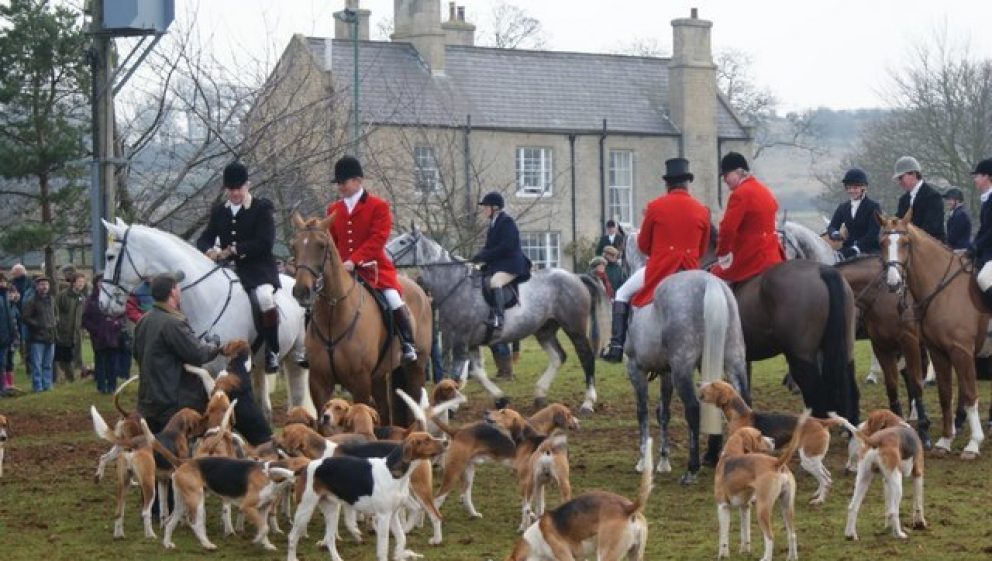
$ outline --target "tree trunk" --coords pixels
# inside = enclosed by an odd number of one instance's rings
[[[43,173],[38,175],[39,181],[39,188],[41,207],[41,219],[43,225],[52,230],[52,213],[50,197],[49,177],[47,173]],[[55,278],[54,250],[52,246],[52,240],[50,235],[44,247],[44,273],[50,279],[50,283],[54,292],[56,287]]]

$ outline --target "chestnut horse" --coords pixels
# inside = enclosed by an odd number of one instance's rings
[[[879,255],[864,255],[835,264],[836,268],[850,285],[855,297],[855,304],[861,312],[867,334],[873,351],[883,372],[890,410],[899,415],[904,416],[898,397],[899,374],[898,361],[900,356],[905,357],[906,365],[902,373],[909,397],[909,411],[916,410],[918,421],[917,430],[925,449],[930,449],[932,444],[929,432],[930,422],[925,410],[922,381],[923,363],[920,348],[922,340],[917,322],[913,320],[911,311],[914,301],[911,295],[891,292],[886,288],[884,263]]]
[[[923,337],[935,368],[942,415],[942,436],[935,445],[936,452],[945,453],[950,451],[955,432],[952,415],[952,391],[951,368],[956,372],[958,380],[959,406],[964,408],[971,436],[961,456],[965,460],[976,459],[984,438],[978,410],[976,372],[974,359],[983,349],[991,316],[982,306],[980,292],[971,272],[973,267],[971,261],[957,254],[929,235],[911,224],[912,214],[911,209],[902,219],[877,215],[882,228],[881,239],[882,254],[885,259],[886,279],[889,289],[898,292],[908,289],[917,302],[911,311],[920,323]]]
[[[402,366],[399,339],[388,332],[384,317],[370,291],[358,281],[357,275],[346,271],[328,230],[335,218],[333,214],[323,219],[293,217],[295,232],[292,244],[296,267],[296,283],[292,292],[300,304],[312,310],[311,320],[307,329],[306,346],[310,364],[311,393],[316,404],[324,404],[332,395],[336,383],[349,391],[354,401],[374,405],[384,424],[407,425],[407,413],[403,402],[392,403],[392,388],[402,388],[410,395],[420,395],[425,379],[425,367],[430,351],[432,332],[432,314],[427,296],[417,284],[405,276],[399,276],[403,298],[410,310],[418,359],[413,364]]]

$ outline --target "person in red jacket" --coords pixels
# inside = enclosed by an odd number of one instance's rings
[[[718,261],[710,272],[728,282],[741,282],[757,275],[786,259],[776,231],[776,216],[778,204],[771,190],[750,174],[747,160],[740,153],[730,152],[721,161],[721,174],[731,193],[719,228],[716,253]]]
[[[609,362],[621,362],[631,304],[638,307],[652,303],[656,286],[665,278],[679,271],[699,268],[699,258],[705,253],[709,239],[710,223],[710,214],[707,208],[689,194],[688,187],[695,177],[689,170],[689,161],[682,158],[666,160],[666,173],[663,177],[668,193],[655,199],[648,204],[637,240],[638,248],[647,258],[647,265],[635,272],[617,291],[613,307],[613,318],[611,339],[607,347],[601,352],[601,357]]]
[[[381,291],[393,313],[393,318],[402,346],[403,361],[408,363],[417,360],[409,311],[402,298],[402,292],[395,267],[385,253],[385,245],[391,232],[392,216],[388,202],[367,192],[363,187],[364,176],[360,162],[352,156],[344,156],[335,163],[334,180],[341,198],[327,206],[326,215],[337,215],[329,228],[329,232],[341,257],[345,270],[350,273],[356,271],[369,286]]]

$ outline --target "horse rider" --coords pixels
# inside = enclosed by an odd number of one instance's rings
[[[751,175],[746,157],[736,152],[730,152],[721,159],[721,176],[731,192],[724,215],[719,226],[716,253],[718,263],[710,270],[713,274],[730,283],[741,282],[762,273],[769,268],[785,260],[784,251],[778,239],[775,220],[778,204],[770,189]]]
[[[982,291],[986,306],[992,309],[992,266],[987,266],[992,260],[992,158],[988,158],[979,162],[972,173],[974,184],[980,195],[981,204],[980,217],[980,227],[966,253],[974,260],[974,269],[977,273],[977,282]]]
[[[940,193],[922,179],[921,166],[915,158],[908,156],[903,156],[895,162],[893,179],[906,192],[898,199],[897,217],[902,219],[912,207],[912,224],[922,229],[939,241],[945,242],[944,205]]]
[[[869,183],[866,172],[859,168],[855,167],[847,170],[842,181],[849,199],[838,206],[827,229],[830,240],[842,241],[840,230],[842,225],[847,228],[847,236],[838,252],[843,259],[850,259],[861,254],[874,254],[880,252],[879,239],[880,226],[874,215],[881,210],[879,204],[865,195]]]
[[[963,192],[959,188],[951,187],[942,195],[949,214],[946,223],[947,245],[956,251],[967,250],[971,245],[971,219],[965,207]]]
[[[275,240],[274,206],[267,198],[253,197],[249,192],[250,184],[246,167],[238,160],[227,165],[222,173],[227,201],[211,210],[208,224],[197,240],[196,245],[209,258],[219,263],[233,262],[235,271],[245,291],[252,291],[258,303],[261,314],[261,335],[266,346],[265,359],[265,372],[270,373],[278,372],[279,360],[278,311],[275,300],[275,292],[281,287],[275,258],[272,252]]]
[[[326,210],[326,215],[336,214],[336,218],[329,227],[329,233],[342,260],[344,269],[350,273],[357,273],[368,286],[381,292],[392,314],[392,319],[401,343],[402,361],[408,364],[417,360],[410,313],[402,297],[402,291],[395,266],[385,253],[385,245],[391,232],[393,219],[389,203],[365,190],[363,169],[358,159],[351,156],[344,156],[335,163],[333,182],[337,185],[339,199],[329,204]]]
[[[710,211],[687,191],[695,176],[689,171],[689,161],[681,158],[666,160],[666,173],[663,177],[668,194],[656,198],[647,205],[640,231],[637,236],[638,249],[647,257],[646,266],[639,269],[617,289],[613,305],[613,317],[610,343],[601,353],[601,358],[609,362],[619,363],[622,359],[631,304],[638,307],[650,304],[653,300],[656,286],[666,277],[683,270],[699,268],[699,260],[706,250],[709,241],[710,221]]]
[[[492,290],[492,302],[491,313],[487,323],[495,332],[502,329],[504,322],[504,309],[508,296],[503,289],[512,282],[521,283],[530,278],[530,260],[523,254],[518,228],[513,218],[504,211],[505,205],[504,198],[497,192],[489,192],[477,204],[483,208],[484,217],[488,220],[488,226],[485,245],[470,261],[484,264],[485,271],[490,275],[489,285]]]

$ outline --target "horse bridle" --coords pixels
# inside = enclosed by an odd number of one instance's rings
[[[324,299],[331,307],[335,306],[340,302],[346,299],[358,284],[358,274],[356,269],[349,273],[352,278],[352,284],[342,296],[334,298],[328,296],[324,290],[324,276],[323,272],[329,258],[330,252],[329,246],[325,245],[320,262],[316,269],[304,263],[296,263],[296,269],[302,269],[310,274],[315,279],[313,289],[317,296]],[[308,232],[323,233],[323,230],[313,227],[306,227],[301,231]]]
[[[466,266],[467,262],[454,260],[445,262],[424,263],[420,263],[418,258],[419,252],[414,251],[413,256],[413,263],[409,265],[403,265],[402,268],[422,268],[452,266]],[[435,310],[439,310],[443,305],[460,287],[464,282],[472,276],[472,271],[466,271],[466,274],[444,295],[440,298],[433,299],[433,306]],[[412,239],[410,243],[394,254],[393,252],[387,250],[390,259],[394,262],[416,248],[418,242],[421,236],[420,232],[415,230],[411,234]]]
[[[947,267],[936,287],[928,295],[916,302],[914,309],[917,320],[922,321],[930,304],[939,293],[949,286],[956,277],[967,270],[967,266],[959,256],[952,255],[948,261]],[[890,267],[897,269],[903,280],[903,292],[899,302],[900,316],[906,307],[905,296],[909,277],[908,273],[912,252],[907,252],[906,264],[898,260],[885,259],[885,271]],[[904,235],[909,236],[909,231],[891,229],[881,231],[881,236],[898,235]],[[951,274],[951,270],[956,257],[961,265]]]
[[[109,290],[105,288],[104,284],[114,287],[124,296],[125,301],[131,291],[120,283],[123,269],[124,257],[126,257],[129,264],[138,278],[143,280],[147,277],[138,269],[128,248],[127,242],[131,227],[129,225],[119,241],[121,249],[116,258],[113,275],[110,280],[102,278],[100,282],[100,292],[123,306],[123,302]],[[199,340],[205,339],[212,329],[219,323],[230,303],[233,295],[233,285],[241,282],[237,276],[232,277],[227,275],[226,267],[219,263],[203,275],[185,286],[180,285],[180,290],[185,291],[193,288],[219,270],[224,270],[228,281],[228,292],[223,306],[208,328],[198,335]]]

